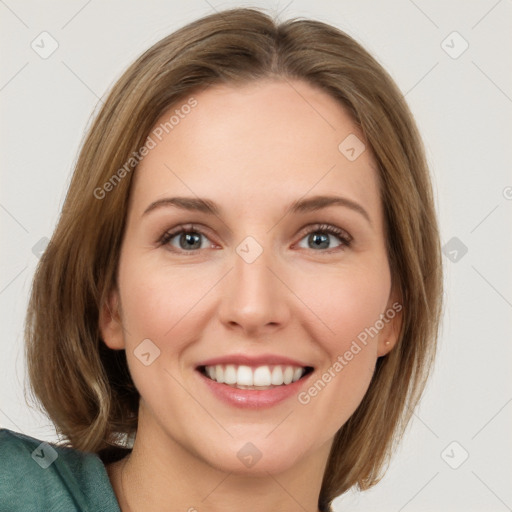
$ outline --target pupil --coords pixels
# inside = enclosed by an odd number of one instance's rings
[[[329,243],[328,236],[324,234],[318,235],[319,234],[314,234],[310,236],[313,241],[313,243],[317,248],[321,246],[323,247],[321,248],[328,248]]]
[[[185,237],[185,243],[180,243],[181,247],[181,248],[186,249],[195,248],[199,248],[200,246],[199,234],[184,233],[181,238],[180,241],[181,242],[183,241],[183,237]]]

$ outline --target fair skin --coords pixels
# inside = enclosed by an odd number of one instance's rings
[[[317,511],[322,478],[334,435],[359,405],[370,383],[376,360],[394,347],[399,329],[399,315],[389,322],[306,405],[298,400],[299,393],[308,390],[350,347],[352,342],[397,300],[391,284],[376,166],[369,149],[351,162],[337,148],[351,132],[364,140],[346,111],[335,99],[303,82],[263,81],[241,86],[216,86],[194,95],[199,104],[144,158],[135,173],[118,272],[118,286],[101,312],[100,326],[104,341],[111,349],[125,349],[130,372],[140,394],[139,426],[132,454],[107,469],[122,511],[165,510],[209,512],[278,510],[282,512]],[[241,407],[218,398],[197,368],[198,363],[228,355],[269,356],[292,358],[314,370],[293,385],[297,388],[290,396],[270,406]],[[286,213],[292,202],[318,196],[341,196],[360,205],[369,217],[348,206],[332,205],[315,211]],[[162,205],[144,213],[154,201],[179,196],[207,198],[219,205],[219,215]],[[236,249],[248,235],[257,241],[263,252],[249,264]],[[188,249],[182,233],[159,245],[161,237],[175,227],[194,223],[193,249]],[[133,352],[147,338],[161,353],[151,364],[144,365]],[[241,462],[237,452],[249,443],[255,446],[262,457],[251,467]],[[348,246],[337,235],[313,228],[317,223],[338,227],[353,238]],[[170,119],[167,112],[157,124]]]

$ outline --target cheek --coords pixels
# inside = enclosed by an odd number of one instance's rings
[[[182,323],[185,318],[187,323],[194,317],[196,306],[211,285],[211,279],[200,279],[194,272],[176,270],[169,273],[160,268],[155,269],[153,265],[136,265],[128,260],[125,265],[120,267],[120,282],[123,283],[122,296],[123,315],[132,343],[139,337],[154,339],[155,343],[159,344],[172,333],[182,329]],[[174,337],[179,343],[179,338]]]
[[[359,339],[363,347],[365,339],[369,346],[379,337],[374,328],[381,315],[385,310],[389,298],[390,288],[390,275],[386,268],[375,267],[374,271],[366,269],[349,268],[336,274],[317,274],[314,279],[304,280],[302,288],[300,292],[308,306],[316,315],[317,320],[311,322],[310,326],[315,330],[317,340],[333,358],[349,349],[352,341]]]
[[[119,269],[119,281],[122,285],[121,290],[121,297],[127,359],[130,373],[137,388],[145,402],[156,409],[164,396],[169,396],[168,391],[169,386],[177,392],[175,399],[177,403],[187,397],[180,395],[180,389],[170,375],[176,375],[175,364],[179,363],[179,355],[190,342],[190,338],[201,312],[198,302],[211,286],[210,279],[191,278],[192,272],[176,270],[172,272],[163,270],[158,266],[150,264],[142,259],[137,260],[125,258]],[[149,352],[149,364],[145,365],[142,354]]]
[[[299,410],[308,418],[316,417],[321,427],[320,438],[326,440],[331,437],[349,420],[363,400],[373,377],[377,358],[377,351],[374,343],[362,343],[357,340],[357,335],[360,331],[357,319],[348,315],[344,324],[340,323],[343,318],[340,314],[338,325],[340,329],[337,336],[329,341],[322,342],[323,348],[328,355],[323,364],[315,371],[315,375],[304,389],[297,396]]]
[[[390,285],[390,275],[386,267],[374,266],[370,272],[368,267],[360,270],[352,268],[346,272],[339,272],[335,275],[319,275],[305,283],[301,292],[303,296],[308,298],[307,305],[315,314],[316,319],[308,324],[311,337],[323,351],[324,357],[316,379],[300,398],[299,402],[312,408],[319,417],[324,417],[334,431],[350,417],[363,398],[372,378],[377,358],[377,344],[379,337],[378,321],[386,306],[389,297]]]

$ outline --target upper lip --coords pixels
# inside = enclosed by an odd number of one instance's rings
[[[301,367],[313,367],[306,363],[287,357],[274,354],[264,354],[256,356],[251,356],[239,354],[233,354],[231,355],[225,355],[205,360],[197,364],[197,367],[210,366],[225,364],[244,365],[254,367],[269,365],[281,365]]]

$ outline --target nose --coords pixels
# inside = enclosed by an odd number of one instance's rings
[[[238,330],[247,337],[257,337],[264,336],[281,329],[287,324],[290,318],[290,300],[293,295],[285,284],[286,280],[284,273],[273,257],[270,249],[266,249],[253,261],[245,258],[235,251],[233,257],[233,268],[225,278],[219,310],[220,321],[230,330]]]

